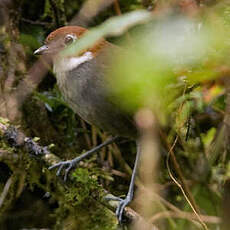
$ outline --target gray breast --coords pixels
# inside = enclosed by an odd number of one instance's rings
[[[104,75],[104,71],[106,67],[106,64],[102,62],[99,58],[95,58],[91,60],[82,64],[76,68],[66,73],[65,75],[59,76],[57,78],[62,78],[62,80],[58,79],[58,84],[61,91],[66,101],[75,112],[80,115],[80,117],[89,123],[99,127],[100,128],[115,135],[117,135],[135,138],[137,134],[136,128],[130,116],[120,110],[120,108],[113,103],[109,98],[108,92],[105,86]]]

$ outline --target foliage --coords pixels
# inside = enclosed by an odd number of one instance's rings
[[[120,54],[113,56],[111,68],[107,73],[108,89],[114,102],[124,110],[133,115],[137,122],[139,113],[146,109],[152,113],[160,130],[157,134],[160,140],[158,168],[154,168],[152,183],[155,191],[161,198],[154,198],[154,193],[149,201],[142,187],[147,188],[149,184],[140,176],[137,185],[138,190],[144,192],[144,200],[137,200],[142,196],[140,191],[131,207],[160,229],[203,229],[187,200],[194,200],[194,205],[209,229],[229,229],[229,220],[230,132],[229,126],[230,114],[229,48],[230,44],[230,4],[226,1],[197,1],[193,0],[183,1],[130,1],[117,1],[122,14],[117,16],[112,6],[101,12],[102,6],[93,20],[88,20],[90,29],[82,38],[63,51],[62,55],[67,55],[81,51],[91,46],[97,41],[104,37],[122,47]],[[104,206],[102,201],[106,190],[122,196],[127,193],[130,169],[135,157],[134,143],[122,142],[104,149],[97,155],[80,163],[75,171],[71,173],[69,181],[65,183],[51,171],[47,170],[47,165],[37,156],[31,156],[24,150],[10,144],[0,132],[0,139],[0,188],[0,229],[46,228],[51,229],[117,229],[118,225],[114,213]],[[24,0],[19,4],[16,0],[7,15],[11,23],[0,24],[0,98],[10,102],[11,98],[5,85],[10,76],[14,76],[14,83],[10,85],[14,92],[36,63],[33,51],[41,45],[49,32],[71,20],[79,12],[86,1],[55,1],[51,0],[37,1]],[[18,122],[1,118],[4,104],[0,99],[0,125],[16,124],[27,136],[38,137],[35,142],[47,146],[53,145],[52,151],[62,159],[70,159],[104,140],[106,136],[102,131],[81,121],[66,104],[56,85],[51,68],[46,78],[36,82],[37,88],[24,102],[21,118]],[[172,174],[166,166],[169,152],[174,152],[179,171],[171,154],[169,164]],[[184,195],[176,184],[171,181],[173,175],[182,186]],[[6,198],[2,199],[8,181],[10,185]],[[139,127],[141,135],[145,137],[144,127]],[[137,222],[126,228],[137,229]],[[24,213],[23,222],[19,220],[20,213]],[[134,153],[121,155],[120,151]],[[9,158],[3,158],[5,152],[9,154]],[[152,11],[144,10],[147,4]],[[28,80],[26,87],[32,85]],[[20,4],[20,11],[15,10]],[[0,19],[3,13],[0,8]]]

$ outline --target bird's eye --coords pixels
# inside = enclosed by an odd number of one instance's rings
[[[73,44],[72,43],[75,39],[76,38],[72,35],[67,35],[64,40],[64,43],[67,45]]]

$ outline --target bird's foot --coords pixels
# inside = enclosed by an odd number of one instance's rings
[[[64,179],[64,181],[66,181],[69,173],[71,169],[75,167],[77,163],[84,159],[85,158],[90,156],[94,153],[98,151],[102,148],[108,145],[109,144],[114,142],[118,137],[116,136],[117,137],[112,137],[110,138],[106,141],[90,150],[77,157],[72,160],[62,161],[50,167],[49,166],[49,170],[53,169],[54,168],[58,168],[56,175],[58,176],[60,175],[62,170],[65,168]]]
[[[119,198],[121,197],[114,196],[111,194],[110,194],[105,197],[106,200],[116,201],[119,202],[117,207],[116,210],[116,215],[118,220],[121,225],[123,218],[123,216],[124,208],[131,202],[132,198],[129,194],[124,198],[126,199]]]
[[[130,195],[127,195],[125,198],[125,199],[118,198],[119,202],[118,206],[116,210],[116,215],[118,219],[119,223],[122,223],[122,220],[124,209],[131,201],[132,199]]]
[[[62,161],[54,165],[49,167],[48,169],[51,170],[55,168],[58,168],[56,175],[59,176],[61,173],[63,169],[65,169],[64,176],[64,181],[66,181],[68,177],[68,175],[71,169],[73,169],[81,159],[82,158],[78,157],[71,160],[63,161]]]

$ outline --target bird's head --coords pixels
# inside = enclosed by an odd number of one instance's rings
[[[34,54],[48,54],[55,55],[71,44],[76,41],[87,31],[85,28],[77,26],[66,26],[57,29],[49,34],[46,39],[45,42],[45,44],[36,50],[35,50]]]
[[[45,41],[45,44],[36,50],[34,52],[35,55],[46,54],[51,55],[54,61],[54,64],[58,61],[61,68],[64,71],[70,70],[87,61],[90,60],[98,54],[102,48],[106,46],[108,44],[107,43],[103,38],[91,47],[87,49],[82,51],[80,54],[78,53],[59,59],[58,58],[58,54],[63,50],[74,42],[77,42],[78,39],[82,37],[82,35],[86,33],[88,30],[82,27],[78,26],[65,26],[60,28],[59,28],[52,32],[48,35]]]

